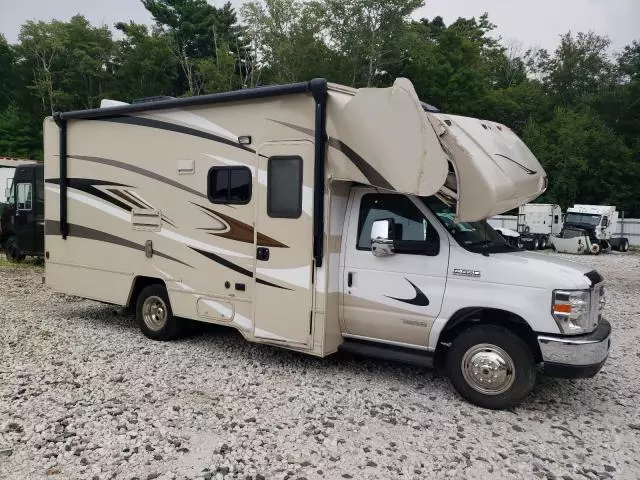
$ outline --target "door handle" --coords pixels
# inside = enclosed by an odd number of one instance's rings
[[[270,254],[269,253],[269,249],[266,247],[257,247],[256,256],[257,260],[264,261],[268,261],[269,259]]]
[[[349,272],[348,275],[347,283],[348,287],[351,287],[353,283],[353,273],[351,272]]]

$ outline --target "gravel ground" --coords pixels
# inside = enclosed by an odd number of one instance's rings
[[[640,254],[614,254],[571,258],[598,267],[608,283],[607,315],[614,327],[614,346],[605,368],[594,379],[575,381],[541,378],[532,396],[519,409],[495,412],[474,407],[458,398],[447,380],[423,369],[346,356],[318,359],[246,342],[232,330],[214,327],[172,343],[156,343],[143,338],[131,318],[116,314],[110,306],[55,294],[41,284],[41,267],[0,267],[0,478],[154,479],[212,478],[289,479],[555,478],[569,479],[640,478],[640,328],[636,325],[640,310]]]

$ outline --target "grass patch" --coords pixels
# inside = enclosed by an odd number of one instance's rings
[[[36,258],[32,257],[28,257],[21,262],[16,263],[8,261],[4,253],[0,253],[0,269],[21,268],[29,269],[36,268],[43,268],[43,263]]]

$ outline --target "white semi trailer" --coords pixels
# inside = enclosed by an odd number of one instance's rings
[[[551,236],[560,234],[563,227],[563,220],[561,206],[554,204],[535,204],[531,203],[519,206],[517,230],[520,235],[520,242],[524,247],[532,250],[543,249],[551,245]]]

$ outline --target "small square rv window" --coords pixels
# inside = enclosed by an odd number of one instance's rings
[[[302,212],[302,194],[303,172],[303,162],[301,157],[297,156],[276,156],[269,158],[268,162],[267,183],[267,212],[270,217],[275,218],[299,218]]]
[[[251,198],[252,186],[251,170],[247,167],[241,166],[234,166],[232,167],[213,167],[209,170],[208,177],[208,186],[207,191],[209,200],[213,203],[222,204],[248,204]]]

